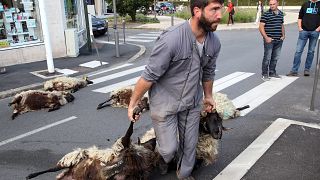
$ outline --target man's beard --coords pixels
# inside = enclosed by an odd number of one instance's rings
[[[204,30],[206,32],[212,32],[216,30],[217,29],[217,25],[215,25],[213,26],[214,23],[218,23],[216,21],[212,22],[209,22],[204,15],[203,13],[200,18],[198,26]]]

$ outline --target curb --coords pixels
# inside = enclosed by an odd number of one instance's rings
[[[39,83],[37,83],[25,86],[0,92],[0,99],[2,99],[13,96],[18,93],[22,92],[23,91],[30,90],[41,89],[43,86],[43,82]],[[131,43],[126,43],[129,44],[134,45],[140,47],[140,51],[130,58],[129,60],[125,61],[126,62],[133,62],[145,53],[146,49],[145,46]],[[102,71],[106,69],[111,68],[109,67],[107,68],[101,69],[97,71],[93,71],[89,73],[92,73]],[[83,75],[84,74],[76,76],[76,78],[81,78]]]

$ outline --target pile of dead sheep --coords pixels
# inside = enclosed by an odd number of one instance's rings
[[[58,77],[54,79],[45,82],[43,90],[30,90],[21,92],[15,95],[12,100],[8,105],[13,108],[13,113],[11,117],[12,120],[16,118],[20,114],[22,114],[31,111],[36,111],[42,109],[49,108],[48,111],[52,111],[57,110],[62,106],[68,103],[73,101],[75,98],[71,93],[78,91],[81,88],[85,87],[89,84],[94,83],[86,78],[82,79],[70,77]]]
[[[148,179],[154,168],[156,168],[160,159],[160,155],[156,148],[156,137],[153,128],[146,132],[144,136],[135,143],[132,143],[131,136],[133,132],[133,122],[131,122],[129,128],[124,136],[116,141],[111,148],[99,149],[95,146],[84,149],[77,149],[65,155],[54,167],[44,171],[33,173],[27,176],[27,180],[48,172],[55,172],[64,169],[64,171],[57,176],[57,179],[85,179],[87,178],[100,180],[105,179]],[[218,152],[218,142],[222,137],[222,131],[229,129],[223,126],[223,119],[227,119],[234,118],[240,115],[239,111],[248,107],[237,108],[233,106],[232,102],[228,99],[226,95],[219,93],[214,94],[217,104],[217,110],[211,113],[203,113],[199,114],[200,118],[199,135],[196,152],[197,163],[201,166],[207,166],[215,162]],[[123,89],[112,92],[108,100],[99,104],[98,107],[102,108],[106,102],[113,101],[109,105],[117,107],[128,107],[129,101],[132,94],[132,88],[123,88]],[[148,98],[144,97],[139,104],[138,108],[135,109],[134,114],[138,114],[149,108]],[[224,104],[221,106],[218,105],[220,103]]]

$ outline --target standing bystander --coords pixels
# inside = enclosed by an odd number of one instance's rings
[[[270,77],[281,78],[276,72],[276,64],[279,59],[283,41],[285,38],[284,19],[283,13],[278,9],[278,0],[269,0],[270,9],[266,12],[262,16],[260,21],[259,30],[263,38],[264,44],[264,54],[262,64],[262,79],[266,81],[270,79]]]
[[[227,8],[225,12],[228,12],[228,20],[227,24],[229,27],[230,22],[233,26],[234,22],[234,17],[233,17],[235,13],[235,10],[234,5],[231,0],[228,0],[227,7],[225,8]]]
[[[148,91],[150,100],[150,113],[157,140],[157,148],[162,158],[159,165],[161,175],[167,172],[167,164],[176,156],[178,160],[177,171],[177,175],[179,179],[186,179],[190,180],[194,179],[191,175],[195,162],[196,148],[198,137],[200,112],[203,104],[205,111],[210,112],[215,108],[215,103],[212,94],[213,82],[215,74],[216,60],[220,51],[221,44],[217,36],[213,31],[215,31],[221,19],[223,4],[223,0],[190,0],[190,7],[192,16],[188,21],[165,30],[159,37],[156,42],[148,63],[144,71],[136,84],[128,109],[128,118],[132,121],[139,119],[139,115],[132,117],[134,108],[136,107],[139,99]]]
[[[301,60],[301,56],[303,52],[305,46],[309,38],[309,43],[307,56],[304,69],[304,76],[310,76],[310,68],[311,68],[314,57],[314,53],[320,30],[320,3],[316,0],[311,0],[307,2],[306,2],[302,5],[299,13],[298,22],[299,37],[298,38],[296,50],[294,57],[293,65],[291,71],[286,75],[289,76],[298,76],[298,71],[300,66]]]

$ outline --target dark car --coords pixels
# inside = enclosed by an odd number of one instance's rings
[[[91,19],[92,21],[92,29],[94,36],[104,35],[108,30],[108,26],[106,21],[105,19],[101,19],[94,16],[93,15]]]

